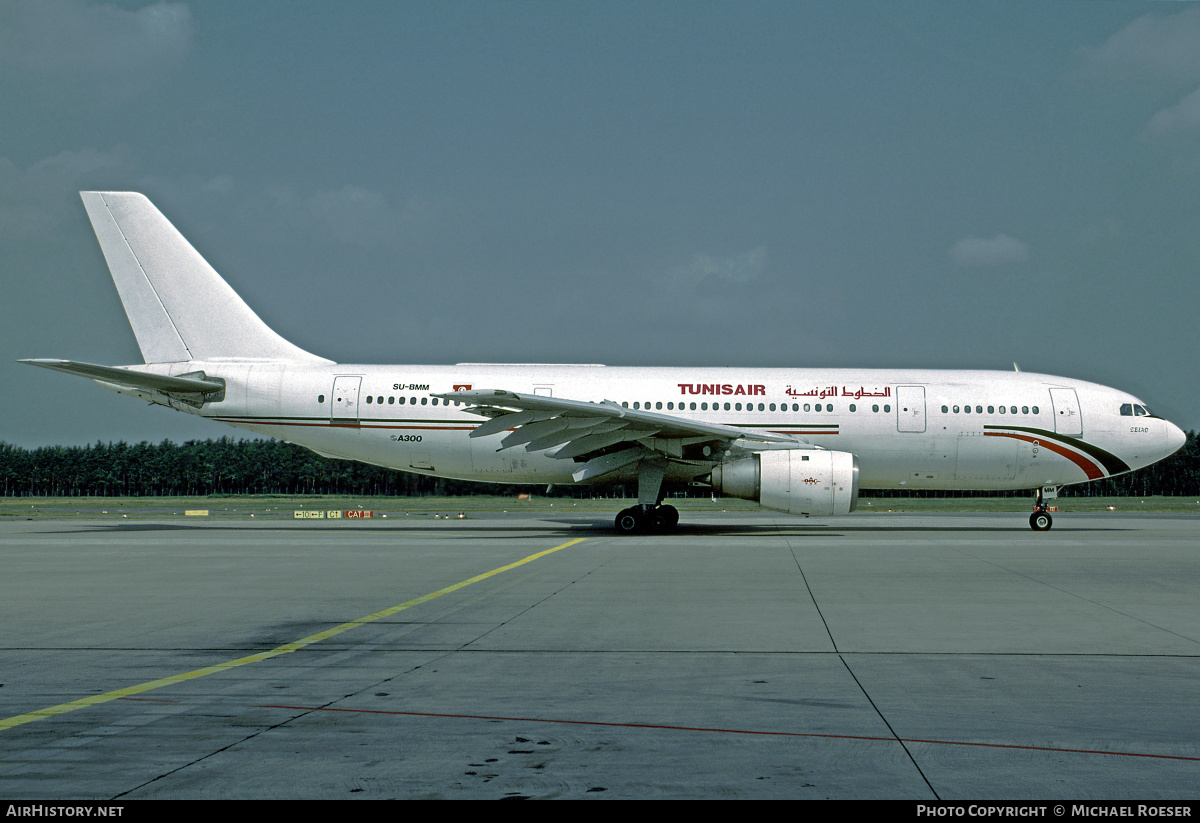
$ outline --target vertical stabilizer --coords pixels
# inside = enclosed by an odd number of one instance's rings
[[[243,359],[303,362],[328,362],[289,343],[268,327],[143,194],[124,192],[81,192],[82,198],[146,363],[223,359]]]

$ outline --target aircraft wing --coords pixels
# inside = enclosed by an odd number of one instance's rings
[[[500,442],[500,450],[522,446],[528,451],[546,450],[548,456],[585,462],[583,467],[574,473],[577,481],[596,478],[648,457],[656,456],[677,462],[694,463],[701,468],[714,461],[737,440],[800,447],[806,442],[785,434],[748,430],[661,413],[631,409],[609,400],[598,403],[496,390],[469,390],[435,395],[442,398],[468,404],[468,411],[490,418],[469,434],[473,439],[509,431]],[[627,443],[634,447],[613,448]]]

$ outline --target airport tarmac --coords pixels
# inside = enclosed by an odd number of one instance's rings
[[[267,521],[17,520],[0,521],[0,799],[267,798],[647,798],[1196,799],[1200,787],[1200,516],[1061,514],[1050,533],[1034,533],[1022,514],[859,514],[823,521],[759,512],[687,514],[674,535],[613,535],[610,515],[476,514],[467,520]]]

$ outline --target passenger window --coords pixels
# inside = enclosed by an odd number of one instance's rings
[[[976,406],[974,411],[978,414],[982,414],[983,410],[982,406]]]
[[[958,414],[960,411],[960,407],[956,405],[954,406],[953,407],[953,413]]]
[[[884,408],[884,412],[890,412],[890,404],[885,404]]]
[[[695,403],[694,401],[690,403],[690,410],[696,410],[697,406],[696,401]]]
[[[831,404],[826,404],[826,411],[829,412],[833,412],[833,405]]]
[[[428,401],[428,398],[422,396],[421,401],[421,405],[427,405]]]
[[[371,404],[373,400],[372,396],[367,396],[366,399],[367,404]]]
[[[963,413],[967,414],[971,413],[971,406],[967,405],[963,407]]]
[[[810,411],[810,404],[805,403],[807,404],[804,404],[803,409],[806,413]]]
[[[854,412],[856,412],[856,404],[850,404],[849,407],[849,411],[853,413]]]
[[[323,404],[324,400],[325,399],[323,394],[318,396],[318,403],[319,403]]]
[[[1029,407],[1027,406],[1023,406],[1021,408],[1022,410],[1022,414],[1028,415],[1029,413]]]
[[[393,396],[389,396],[388,399],[388,404],[390,405],[395,404],[395,397]]]
[[[726,402],[725,404],[724,402],[724,410],[729,412],[730,408],[730,403]]]
[[[772,402],[769,406],[769,410],[773,412],[776,411],[776,404]]]
[[[661,402],[656,402],[655,407],[657,410],[661,410],[663,406]]]
[[[1035,416],[1039,414],[1039,407],[1035,405],[1035,406],[1032,407],[1032,412]]]
[[[994,414],[995,412],[995,407],[991,405],[990,404],[987,408],[989,414]]]
[[[708,410],[708,406],[707,402],[702,402],[701,405],[701,410],[707,411]]]
[[[1013,414],[1017,414],[1017,407],[1015,406],[1011,406],[1010,409],[1010,413]]]
[[[736,405],[735,403],[735,410],[740,411],[742,410],[742,405],[741,403],[737,403]]]

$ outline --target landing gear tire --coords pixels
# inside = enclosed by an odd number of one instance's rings
[[[659,506],[659,510],[663,513],[665,520],[666,527],[669,531],[677,526],[679,519],[679,513],[677,509],[670,505]]]
[[[642,526],[642,515],[639,507],[633,507],[620,511],[616,517],[614,525],[618,533],[625,534],[633,534],[639,532]]]
[[[614,522],[615,528],[618,533],[628,535],[648,531],[663,533],[673,530],[678,523],[679,515],[677,508],[669,506],[657,506],[647,509],[637,506],[625,509],[618,513]]]
[[[1047,531],[1051,528],[1053,521],[1051,516],[1048,512],[1042,511],[1035,511],[1030,516],[1029,521],[1031,529],[1038,531]]]

